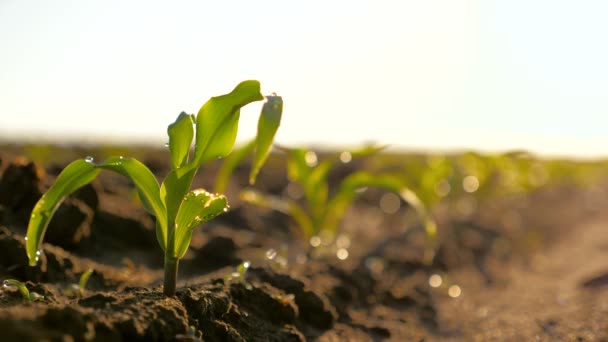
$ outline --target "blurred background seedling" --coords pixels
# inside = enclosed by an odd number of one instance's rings
[[[234,271],[228,274],[224,278],[224,282],[227,286],[232,283],[239,283],[245,286],[247,289],[251,289],[251,285],[246,279],[246,275],[248,270],[251,265],[250,261],[244,261],[238,265]]]
[[[426,259],[432,259],[434,252],[433,241],[436,234],[436,225],[423,203],[414,192],[404,186],[399,177],[388,173],[382,174],[360,171],[355,171],[344,176],[335,189],[330,189],[328,177],[330,173],[337,165],[349,163],[355,159],[373,155],[382,150],[384,146],[369,145],[362,148],[330,155],[321,160],[314,151],[301,148],[280,147],[280,150],[287,154],[287,176],[290,182],[287,190],[298,188],[298,196],[276,196],[258,191],[252,188],[246,188],[240,192],[240,198],[245,202],[279,211],[292,217],[302,238],[308,242],[313,254],[318,255],[332,254],[342,261],[349,257],[348,249],[351,245],[350,238],[339,231],[341,221],[347,208],[367,187],[377,187],[396,193],[398,199],[406,201],[415,210],[424,226],[429,240]],[[216,191],[225,190],[232,172],[250,153],[250,144],[246,144],[230,156],[219,173],[216,183]]]
[[[30,292],[25,284],[17,280],[13,279],[8,279],[3,281],[3,287],[9,289],[17,289],[20,293],[24,301],[27,302],[43,301],[45,297],[35,292]]]
[[[90,277],[94,271],[91,267],[81,274],[81,275],[79,279],[79,283],[77,284],[71,284],[66,287],[66,292],[69,294],[74,295],[80,297],[84,297],[84,296],[86,292],[86,286]]]

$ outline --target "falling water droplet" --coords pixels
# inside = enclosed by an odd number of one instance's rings
[[[84,160],[89,163],[93,163],[94,162],[94,158],[91,156],[86,156]]]

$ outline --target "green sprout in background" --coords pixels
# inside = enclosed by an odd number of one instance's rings
[[[17,288],[21,294],[24,301],[27,302],[42,301],[45,297],[35,292],[30,292],[27,288],[25,284],[17,280],[13,279],[8,279],[3,281],[3,287],[8,288]]]
[[[334,195],[330,198],[328,176],[333,167],[339,162],[348,162],[354,158],[368,156],[376,153],[384,147],[369,146],[361,149],[342,153],[330,157],[325,160],[319,161],[315,152],[304,149],[296,149],[282,148],[287,154],[287,166],[288,178],[302,188],[305,205],[301,205],[298,201],[287,198],[272,196],[250,188],[241,191],[240,197],[243,201],[282,212],[292,217],[302,233],[310,242],[313,247],[318,247],[322,240],[335,240],[338,234],[339,225],[345,211],[361,192],[360,190],[367,187],[376,187],[395,192],[415,209],[424,225],[429,241],[434,241],[437,231],[435,223],[423,204],[414,192],[408,189],[398,177],[390,174],[375,174],[364,171],[357,171],[350,174],[341,181]],[[244,145],[241,149],[230,156],[220,171],[216,184],[216,191],[223,191],[233,170],[249,153],[252,148],[251,143]],[[425,259],[431,260],[434,255],[433,249],[429,247]],[[337,254],[338,258],[344,258],[347,254],[339,248]]]
[[[227,211],[229,207],[224,194],[210,193],[201,188],[190,190],[195,174],[205,162],[228,156],[231,152],[235,143],[240,115],[240,108],[252,102],[263,100],[258,81],[249,80],[241,83],[230,93],[209,99],[201,108],[197,115],[182,113],[168,128],[169,141],[168,146],[170,152],[172,169],[160,185],[154,175],[144,164],[133,158],[119,156],[110,158],[99,164],[90,157],[72,162],[60,173],[55,182],[37,203],[33,210],[28,227],[26,247],[30,265],[36,265],[41,254],[40,247],[48,224],[56,209],[67,196],[93,180],[101,170],[109,170],[125,176],[133,182],[145,209],[156,217],[156,237],[164,253],[165,274],[163,291],[166,296],[175,295],[179,260],[186,254],[195,227]],[[249,182],[253,183],[268,154],[281,119],[283,102],[280,96],[267,96],[260,115],[257,135],[255,139],[255,156]],[[194,150],[191,154],[192,140],[195,139]]]
[[[224,278],[224,283],[227,285],[234,282],[243,284],[246,288],[251,288],[251,284],[246,281],[246,276],[247,272],[251,265],[250,261],[244,261],[236,267],[236,270],[228,274]]]
[[[94,271],[91,267],[81,274],[78,284],[70,284],[67,288],[66,290],[71,294],[75,294],[80,297],[84,297],[85,293],[86,284],[87,284],[90,277]]]

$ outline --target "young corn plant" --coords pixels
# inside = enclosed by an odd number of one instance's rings
[[[35,292],[30,292],[25,284],[17,280],[13,279],[8,279],[3,281],[3,287],[8,288],[17,288],[22,296],[23,300],[26,302],[31,302],[40,301],[44,300],[44,296],[41,295]]]
[[[373,147],[367,147],[362,149],[340,154],[319,162],[314,152],[303,149],[289,149],[283,148],[287,153],[287,166],[288,178],[301,186],[306,204],[305,207],[295,200],[268,195],[252,189],[246,189],[241,192],[240,196],[243,201],[256,205],[273,209],[290,215],[297,224],[306,238],[310,240],[323,234],[336,238],[340,222],[346,210],[360,193],[360,189],[368,187],[376,187],[388,190],[396,193],[416,210],[425,228],[429,241],[434,241],[436,234],[436,224],[427,211],[424,205],[413,191],[403,185],[402,181],[394,175],[388,174],[375,174],[364,171],[357,171],[350,174],[343,179],[332,197],[329,196],[328,174],[339,161],[349,161],[354,158],[370,155],[377,152],[383,148]],[[230,162],[225,164],[226,170],[220,171],[220,177],[216,183],[216,189],[223,189],[226,183],[226,175],[230,174],[229,166],[237,164],[236,158],[244,158],[247,149],[251,149],[250,145],[245,145],[242,150],[236,153]],[[434,253],[430,247],[426,257],[432,259]]]
[[[55,182],[35,205],[28,226],[26,247],[30,265],[35,266],[41,254],[40,249],[49,221],[60,204],[67,196],[93,180],[104,169],[124,175],[134,183],[144,208],[156,217],[156,236],[164,255],[164,294],[171,297],[175,294],[179,260],[183,258],[189,246],[194,228],[228,210],[227,198],[219,193],[210,193],[203,189],[190,190],[194,176],[203,163],[230,155],[236,139],[241,108],[250,103],[264,99],[258,81],[250,80],[239,83],[231,93],[209,99],[201,108],[197,115],[181,113],[174,122],[168,126],[169,146],[172,169],[160,185],[152,172],[142,163],[135,159],[119,156],[109,158],[101,163],[96,163],[90,157],[72,162],[60,173]],[[255,155],[249,179],[252,184],[266,159],[281,119],[283,103],[280,96],[267,96],[260,115],[255,143]],[[195,138],[193,154],[190,149]]]
[[[78,284],[71,284],[67,286],[65,290],[69,294],[74,295],[80,297],[84,297],[86,289],[86,284],[87,284],[90,277],[94,271],[91,267],[81,274]]]

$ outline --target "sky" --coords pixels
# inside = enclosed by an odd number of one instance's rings
[[[291,1],[85,1],[0,0],[0,140],[67,141],[80,142],[111,141],[162,144],[167,141],[166,128],[182,110],[194,114],[209,97],[229,92],[240,80],[259,79],[265,94],[276,92],[284,99],[283,120],[275,141],[284,145],[325,146],[355,146],[371,141],[408,149],[504,151],[523,148],[546,155],[608,156],[608,20],[608,1],[505,0]],[[253,136],[261,103],[249,105],[242,110],[239,141]]]

